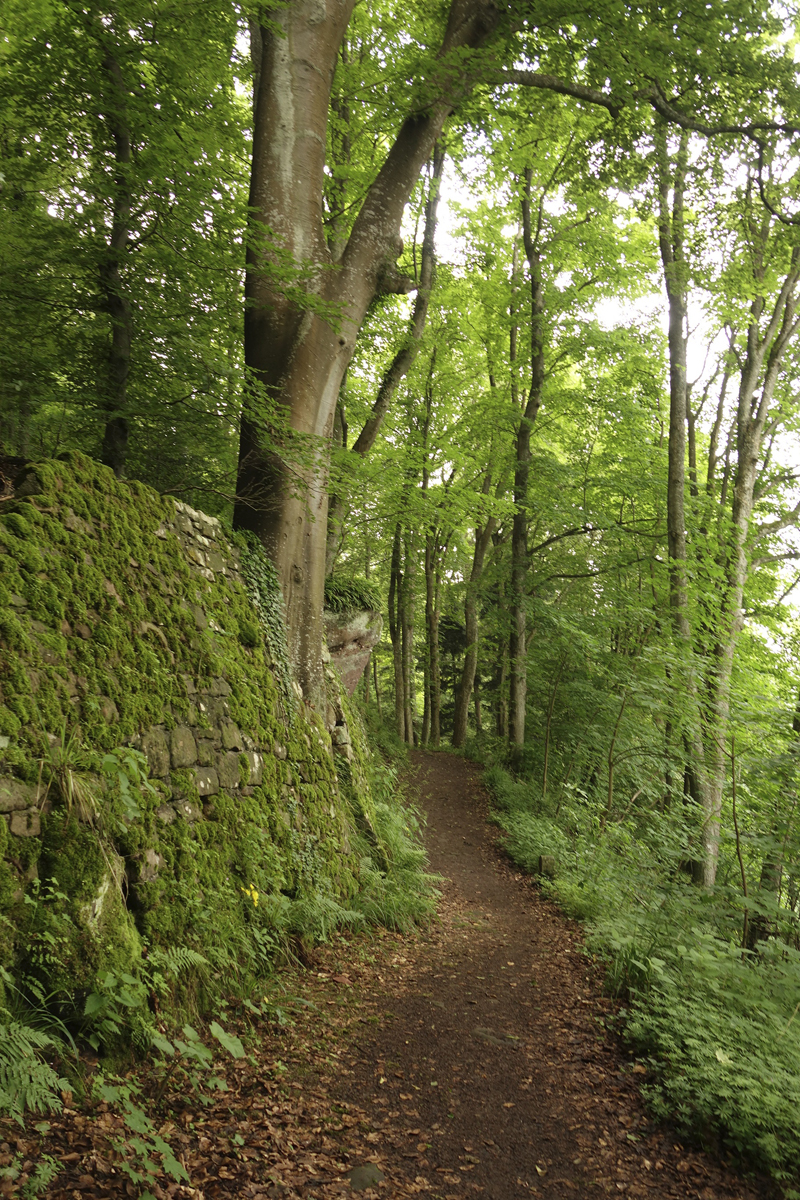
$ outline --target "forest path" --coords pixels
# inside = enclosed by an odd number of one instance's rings
[[[507,863],[496,847],[496,831],[486,824],[487,798],[478,769],[451,754],[412,753],[415,780],[428,821],[426,840],[433,870],[445,876],[440,923],[400,991],[386,996],[379,1029],[359,1040],[360,1055],[337,1093],[367,1109],[377,1127],[419,1130],[409,1136],[394,1169],[442,1198],[480,1196],[493,1200],[534,1194],[553,1198],[615,1195],[737,1200],[769,1194],[769,1189],[743,1180],[709,1156],[686,1149],[669,1130],[652,1128],[638,1091],[642,1070],[627,1058],[603,1021],[615,1008],[601,993],[601,980],[582,950],[579,930]]]
[[[603,996],[599,973],[582,950],[580,932],[496,848],[496,830],[486,823],[488,799],[477,768],[453,755],[412,752],[412,780],[428,818],[426,838],[433,869],[445,877],[437,922],[404,936],[377,929],[368,936],[338,937],[315,953],[310,969],[279,972],[268,990],[268,1009],[280,1020],[259,1023],[245,1059],[215,1063],[229,1090],[198,1096],[183,1077],[169,1083],[154,1062],[141,1073],[141,1103],[180,1158],[192,1181],[183,1187],[161,1174],[149,1187],[154,1200],[328,1200],[355,1195],[393,1200],[421,1196],[436,1200],[504,1200],[531,1195],[546,1200],[587,1200],[605,1195],[687,1200],[765,1200],[778,1194],[764,1181],[742,1179],[714,1157],[685,1148],[669,1129],[651,1125],[638,1090],[642,1076],[607,1026],[615,1005]],[[141,1195],[120,1170],[119,1139],[131,1144],[120,1115],[87,1099],[46,1122],[0,1122],[0,1168],[18,1155],[28,1173],[49,1153],[61,1167],[46,1193],[50,1200],[124,1200]],[[21,1194],[6,1180],[0,1180],[0,1197]]]

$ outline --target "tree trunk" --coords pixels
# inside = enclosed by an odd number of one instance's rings
[[[482,738],[483,731],[482,724],[482,709],[480,689],[480,678],[476,662],[476,670],[473,683],[474,711],[476,731],[478,739]]]
[[[687,361],[686,331],[687,321],[687,267],[685,255],[684,203],[688,152],[688,134],[682,131],[673,175],[669,162],[666,125],[659,124],[656,132],[659,202],[659,243],[669,315],[668,336],[670,371],[670,403],[668,459],[667,523],[671,611],[676,638],[683,657],[682,685],[686,709],[683,736],[689,760],[689,770],[703,810],[702,857],[691,864],[694,882],[707,883],[710,872],[716,871],[716,851],[711,855],[715,817],[714,801],[708,785],[706,755],[700,723],[699,704],[693,658],[692,630],[689,615],[685,501],[686,479]],[[671,212],[669,202],[670,189],[673,195]]]
[[[382,723],[382,704],[379,683],[377,663],[377,658],[374,650],[372,656],[373,679],[378,717],[379,722]]]
[[[426,595],[425,604],[426,628],[426,663],[428,724],[424,741],[428,741],[438,748],[440,739],[440,689],[439,666],[438,623],[436,599],[436,531],[429,531],[426,535],[424,565]]]
[[[393,661],[396,731],[401,740],[405,740],[405,711],[403,693],[403,662],[401,621],[402,602],[401,525],[398,521],[394,532],[388,599],[389,624],[393,655]]]
[[[736,423],[737,437],[737,460],[732,499],[732,533],[726,567],[722,611],[708,687],[709,731],[709,777],[704,846],[706,859],[704,883],[711,887],[715,879],[719,844],[720,818],[727,765],[724,752],[730,713],[730,692],[735,650],[744,622],[743,600],[750,564],[750,539],[757,478],[765,426],[772,402],[781,362],[800,325],[797,315],[797,288],[800,281],[800,247],[792,251],[791,265],[761,334],[760,321],[765,305],[760,297],[752,303],[746,356],[742,366]]]
[[[322,666],[322,609],[326,556],[328,451],[337,396],[368,306],[378,292],[405,290],[394,270],[403,211],[420,172],[456,103],[472,86],[463,51],[482,45],[497,28],[502,11],[475,0],[453,0],[443,41],[429,81],[429,105],[405,119],[364,199],[336,268],[322,225],[328,114],[334,70],[355,0],[297,0],[270,14],[270,24],[260,26],[261,54],[255,103],[250,208],[253,217],[248,235],[245,289],[245,359],[249,382],[241,419],[235,526],[255,531],[276,565],[284,594],[289,647],[297,680],[309,702],[320,704],[324,693]],[[297,433],[303,436],[303,457],[293,452]],[[304,286],[309,298],[297,299]]]
[[[114,144],[115,173],[114,178],[111,227],[107,250],[100,266],[100,285],[105,307],[111,322],[111,337],[107,362],[107,376],[103,393],[103,405],[106,417],[101,456],[103,463],[111,468],[119,478],[124,474],[129,435],[127,409],[127,383],[130,367],[132,336],[132,313],[122,279],[121,267],[124,262],[130,231],[131,207],[131,140],[126,113],[127,92],[119,63],[111,50],[105,50],[103,68],[109,85],[105,116]]]
[[[485,558],[496,523],[495,518],[489,518],[483,526],[476,528],[473,561],[465,597],[465,622],[466,650],[455,707],[452,746],[459,748],[464,746],[467,734],[469,702],[473,689],[478,657],[478,599]],[[487,496],[491,486],[491,473],[487,472],[483,482],[482,494]],[[480,703],[476,693],[476,704]]]
[[[369,416],[352,447],[352,452],[364,459],[373,448],[397,388],[410,370],[417,356],[426,323],[430,297],[435,279],[435,236],[440,182],[445,160],[444,153],[438,144],[434,149],[430,186],[425,211],[425,224],[421,254],[420,270],[414,307],[407,331],[401,346],[384,374]],[[341,543],[346,504],[340,495],[334,494],[330,496],[326,559],[326,574],[330,574]]]
[[[529,168],[526,172],[522,204],[524,245],[530,273],[531,301],[530,319],[531,381],[524,409],[520,417],[517,434],[514,485],[515,511],[512,528],[510,668],[510,741],[519,748],[524,744],[527,689],[527,607],[526,603],[528,560],[528,490],[531,454],[531,436],[533,425],[541,405],[545,374],[543,317],[544,303],[540,253],[541,221],[534,231],[531,218],[531,194],[532,172]]]
[[[407,531],[405,542],[405,558],[401,592],[401,633],[404,722],[404,739],[408,745],[414,745],[415,740],[414,727],[414,718],[416,706],[414,660],[414,601],[412,584],[414,555],[413,554],[413,536]]]
[[[696,678],[692,629],[689,614],[689,585],[685,515],[687,387],[686,378],[687,268],[684,243],[684,197],[688,158],[688,134],[681,134],[673,172],[669,164],[666,129],[662,124],[657,130],[659,206],[659,242],[669,309],[670,407],[668,503],[668,532],[670,571],[670,598],[677,640],[683,655],[687,714],[684,724],[688,776],[703,812],[702,858],[691,868],[695,881],[709,887],[714,886],[718,861],[721,811],[727,768],[726,742],[730,712],[730,689],[736,645],[743,625],[743,596],[749,568],[749,547],[758,463],[781,360],[798,327],[796,290],[800,279],[800,248],[793,249],[790,268],[769,313],[763,293],[771,218],[765,213],[758,228],[751,222],[750,232],[753,243],[749,250],[755,295],[750,307],[745,353],[741,358],[739,394],[735,424],[736,450],[730,529],[715,567],[723,567],[722,596],[702,698]],[[707,491],[712,491],[719,417],[710,450]],[[731,465],[727,461],[719,502],[721,518],[726,507]]]

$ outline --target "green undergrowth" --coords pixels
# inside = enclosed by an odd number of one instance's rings
[[[417,815],[404,802],[395,770],[369,749],[363,727],[331,673],[329,703],[348,714],[349,755],[334,753],[324,722],[293,696],[276,577],[259,546],[206,529],[213,545],[201,570],[193,563],[179,532],[192,522],[186,512],[141,484],[119,481],[105,468],[78,454],[34,465],[28,496],[0,504],[0,1024],[11,1058],[0,1058],[0,1111],[58,1107],[60,1083],[77,1071],[76,1047],[90,1046],[110,1064],[152,1052],[158,1029],[167,1037],[232,1001],[251,1003],[278,964],[299,958],[337,929],[382,924],[403,929],[431,914],[436,894],[421,848]],[[199,779],[219,771],[219,785],[201,795]]]
[[[542,803],[540,788],[493,764],[483,774],[494,801],[494,819],[504,832],[507,854],[528,872],[537,872],[540,854],[555,857],[556,877],[541,884],[569,914],[586,923],[587,949],[604,960],[607,988],[623,999],[623,1035],[649,1069],[645,1091],[656,1115],[673,1120],[687,1135],[713,1146],[718,1143],[781,1182],[787,1197],[800,1196],[800,962],[795,931],[760,942],[757,952],[741,950],[743,900],[736,889],[721,886],[709,894],[693,886],[684,871],[683,849],[690,841],[692,814],[681,805],[678,811],[650,811],[605,824],[602,809],[574,792]]]
[[[343,613],[361,610],[382,610],[383,603],[380,591],[377,585],[363,577],[349,577],[334,573],[325,580],[325,608],[332,612]]]

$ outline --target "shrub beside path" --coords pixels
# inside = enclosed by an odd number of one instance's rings
[[[582,950],[580,931],[504,860],[485,821],[488,801],[477,769],[455,756],[414,752],[411,759],[422,806],[428,817],[426,837],[433,869],[445,877],[439,921],[421,934],[335,941],[316,955],[310,970],[282,973],[269,993],[273,1012],[292,1021],[266,1029],[254,1054],[227,1068],[228,1091],[205,1099],[170,1091],[150,1110],[191,1176],[191,1186],[161,1177],[150,1189],[157,1200],[175,1196],[206,1200],[225,1197],[321,1200],[358,1191],[366,1198],[423,1195],[439,1200],[499,1200],[527,1196],[561,1200],[608,1195],[696,1200],[766,1200],[776,1194],[767,1181],[739,1176],[718,1157],[686,1147],[668,1128],[652,1126],[639,1093],[644,1069],[627,1056],[611,1029],[616,1006],[603,995],[599,972]],[[59,1119],[0,1129],[0,1155],[55,1156],[63,1168],[46,1193],[56,1200],[108,1200],[140,1194],[121,1172],[113,1143],[124,1132],[114,1112],[101,1106],[69,1109]],[[165,1091],[156,1075],[144,1083],[146,1095]]]

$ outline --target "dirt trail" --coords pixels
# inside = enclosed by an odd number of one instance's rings
[[[743,1180],[709,1156],[689,1151],[664,1129],[653,1131],[638,1093],[641,1072],[607,1032],[603,1018],[613,1010],[588,959],[582,952],[579,931],[504,861],[495,846],[496,831],[485,824],[487,801],[477,770],[457,757],[416,752],[413,757],[422,804],[428,815],[427,843],[433,869],[445,876],[443,922],[404,991],[388,999],[380,1030],[361,1040],[362,1055],[343,1094],[396,1124],[399,1112],[421,1131],[418,1143],[405,1148],[406,1173],[446,1197],[482,1196],[489,1200],[535,1194],[554,1198],[614,1194],[741,1200],[771,1194],[768,1187]]]
[[[155,1065],[144,1078],[142,1100],[192,1178],[186,1187],[161,1175],[149,1188],[157,1200],[179,1197],[189,1200],[328,1200],[349,1195],[401,1200],[420,1195],[436,1200],[502,1200],[531,1195],[552,1200],[581,1200],[605,1195],[685,1200],[766,1200],[777,1195],[765,1181],[742,1179],[712,1156],[686,1149],[669,1130],[652,1128],[638,1093],[641,1075],[605,1023],[615,1008],[602,994],[601,981],[581,947],[580,932],[506,862],[495,846],[497,830],[486,824],[487,798],[477,769],[452,755],[414,753],[412,760],[423,807],[428,813],[427,839],[432,867],[445,877],[439,920],[422,933],[339,940],[319,952],[313,970],[281,973],[270,993],[293,1019],[275,1027],[260,1026],[256,1054],[225,1067],[228,1092],[201,1097],[180,1081],[158,1102],[165,1084]],[[46,1193],[53,1200],[120,1200],[140,1194],[120,1170],[119,1139],[128,1137],[118,1112],[87,1102],[44,1124],[31,1119],[24,1130],[0,1121],[0,1168],[24,1159],[27,1174],[49,1153],[62,1167]],[[0,1196],[17,1195],[18,1185],[0,1179]]]

